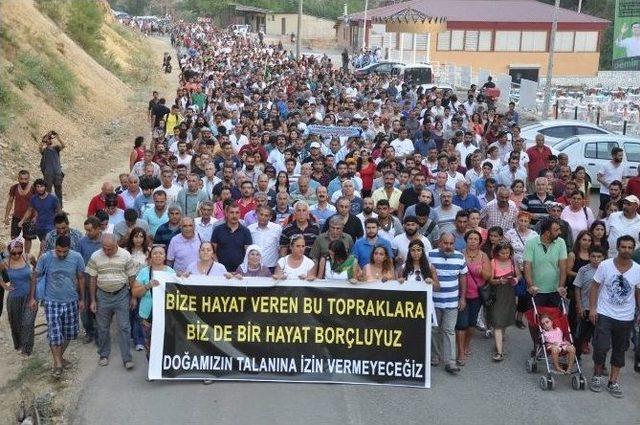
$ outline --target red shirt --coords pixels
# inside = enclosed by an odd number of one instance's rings
[[[245,204],[243,198],[236,200],[237,205],[240,209],[240,218],[243,219],[248,212],[255,210],[257,205],[254,198],[253,198]]]
[[[533,183],[538,176],[542,170],[546,169],[549,156],[553,154],[548,146],[544,145],[541,152],[537,146],[530,147],[526,152],[529,157],[528,170],[528,180]]]
[[[14,184],[9,191],[9,196],[14,199],[14,205],[13,216],[21,220],[29,206],[32,197],[35,193],[33,186],[29,186],[29,189],[26,194],[21,194],[19,190],[19,184]]]
[[[636,176],[628,180],[626,189],[626,193],[632,195],[634,195],[640,197],[640,176]]]
[[[92,216],[96,214],[98,210],[105,209],[105,201],[102,197],[102,194],[98,194],[92,198],[89,204],[88,209],[87,216]],[[125,207],[124,201],[121,196],[117,195],[117,207],[123,210],[127,208]]]
[[[372,189],[373,182],[376,171],[376,167],[374,163],[370,162],[368,166],[363,168],[359,172],[360,176],[362,180],[363,189],[368,190]]]

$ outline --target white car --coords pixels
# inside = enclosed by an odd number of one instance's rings
[[[544,135],[546,144],[550,145],[554,145],[562,140],[573,136],[577,136],[589,134],[611,134],[611,132],[596,125],[588,122],[573,120],[544,120],[521,128],[521,136],[528,141],[530,146],[534,141],[536,136],[539,132]]]
[[[592,187],[596,188],[601,185],[597,180],[597,173],[606,162],[611,160],[611,150],[615,147],[621,147],[624,152],[624,157],[623,162],[627,164],[627,168],[625,172],[625,176],[636,176],[640,162],[640,138],[625,136],[614,134],[594,134],[590,135],[582,135],[568,138],[559,142],[551,148],[552,152],[556,155],[560,153],[566,153],[569,158],[569,164],[572,170],[581,165],[585,167],[587,172],[591,179]]]

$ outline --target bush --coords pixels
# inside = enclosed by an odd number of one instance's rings
[[[9,90],[7,85],[5,81],[0,80],[0,133],[4,132],[8,126],[9,118],[9,112],[12,107],[12,94]]]
[[[55,22],[58,26],[62,26],[64,23],[64,10],[63,5],[64,1],[58,0],[36,0],[36,5],[39,10],[46,15]]]
[[[103,40],[100,32],[103,21],[103,13],[96,1],[90,0],[73,0],[68,5],[69,15],[66,24],[66,33],[94,58],[97,56],[102,55],[104,51]]]
[[[22,53],[17,57],[16,68],[16,76],[15,83],[22,89],[24,86],[24,81],[29,81],[43,95],[46,102],[54,106],[60,110],[67,110],[72,107],[76,97],[78,84],[75,76],[68,66],[58,59],[37,57],[27,53]]]

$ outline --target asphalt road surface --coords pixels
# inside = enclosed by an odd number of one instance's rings
[[[616,399],[606,392],[574,391],[568,378],[559,377],[554,391],[542,391],[538,385],[539,374],[527,374],[524,366],[531,347],[528,331],[510,328],[507,335],[505,361],[497,364],[491,361],[492,340],[485,339],[478,334],[472,345],[473,352],[459,376],[449,376],[442,368],[432,369],[432,389],[321,384],[264,383],[218,381],[208,387],[197,382],[146,382],[146,361],[143,354],[135,353],[136,367],[129,373],[122,367],[116,347],[109,366],[99,367],[85,382],[77,413],[73,419],[72,424],[202,424],[267,425],[300,424],[309,425],[350,424],[357,425],[434,424],[570,424],[640,424],[640,375],[633,371],[631,350],[621,376],[624,398]],[[586,374],[589,379],[592,365],[590,355],[584,355]]]

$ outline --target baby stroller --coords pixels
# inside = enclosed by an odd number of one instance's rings
[[[532,301],[533,308],[525,312],[525,316],[529,326],[533,333],[537,334],[537,341],[533,352],[533,356],[527,360],[526,369],[528,373],[536,373],[538,369],[538,362],[545,360],[546,370],[546,375],[542,375],[539,380],[540,387],[544,390],[553,390],[555,387],[555,380],[552,375],[558,373],[551,369],[549,355],[545,345],[546,343],[539,320],[540,315],[546,314],[552,319],[554,324],[562,330],[564,338],[573,344],[573,340],[567,314],[566,300],[562,299],[561,307],[537,307],[533,298]],[[570,371],[571,375],[571,385],[574,390],[586,390],[586,381],[577,357],[575,363],[575,370]],[[566,360],[566,356],[562,356],[561,361]]]

